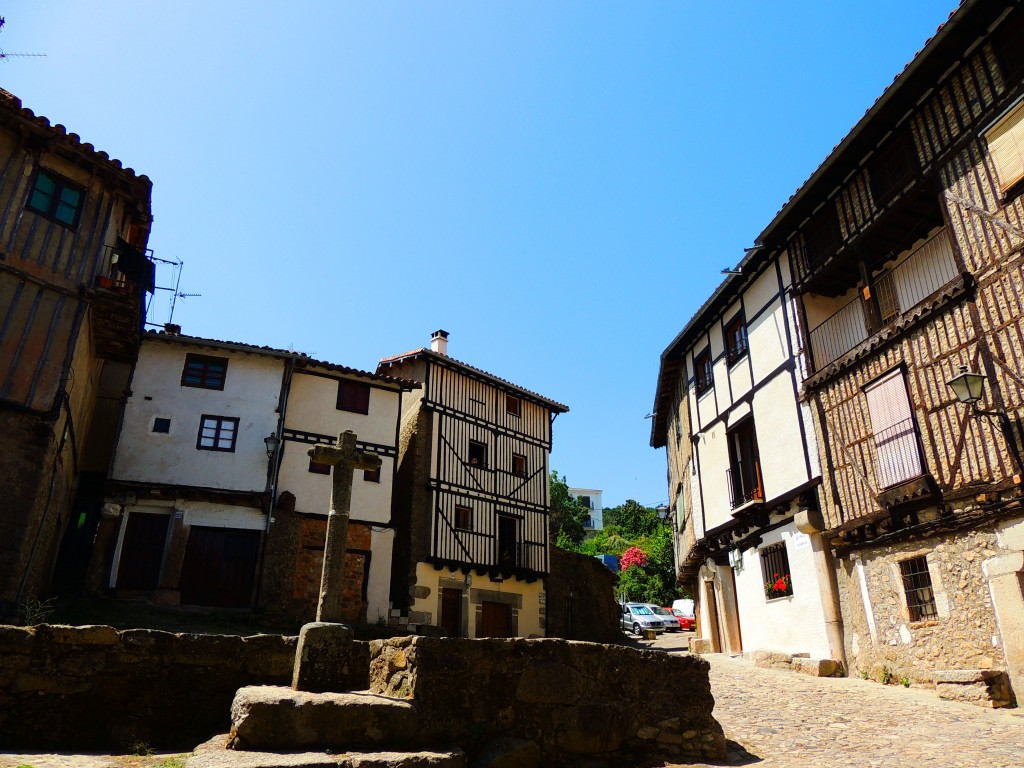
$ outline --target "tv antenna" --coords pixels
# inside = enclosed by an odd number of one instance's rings
[[[37,58],[46,57],[46,54],[40,53],[8,52],[0,49],[0,61],[5,61],[11,58]],[[5,17],[0,17],[0,32],[6,23]]]
[[[150,256],[153,261],[159,265],[163,265],[170,268],[172,286],[156,286],[154,290],[170,293],[167,324],[173,323],[173,316],[178,299],[198,298],[203,294],[185,292],[180,289],[181,278],[184,262],[180,259],[168,260]],[[145,325],[156,327],[163,327],[166,323],[147,321]],[[147,310],[147,317],[152,306],[152,299]]]

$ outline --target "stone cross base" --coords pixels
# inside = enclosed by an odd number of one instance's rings
[[[368,644],[363,643],[353,643],[353,628],[343,624],[319,622],[303,625],[300,632],[293,670],[292,686],[293,690],[320,693],[329,692],[345,692],[365,688],[369,654]]]

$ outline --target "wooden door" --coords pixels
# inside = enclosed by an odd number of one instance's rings
[[[462,590],[450,588],[442,588],[441,615],[441,625],[445,636],[452,637],[462,637]]]
[[[485,601],[482,605],[482,627],[477,637],[496,637],[501,638],[510,637],[511,615],[511,607],[505,604]]]
[[[260,535],[259,531],[191,526],[180,581],[181,600],[183,604],[219,607],[250,607]]]
[[[170,514],[149,514],[130,512],[127,516],[125,532],[123,537],[118,572],[117,585],[118,589],[145,590],[152,590],[158,587]]]

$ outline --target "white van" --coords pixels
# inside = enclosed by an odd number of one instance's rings
[[[695,623],[694,600],[687,598],[673,600],[672,609],[673,614],[679,617],[681,627],[684,629],[695,629]]]

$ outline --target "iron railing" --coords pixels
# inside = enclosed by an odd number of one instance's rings
[[[874,439],[876,451],[876,474],[881,488],[888,488],[918,477],[923,474],[920,448],[913,417],[903,420],[875,434]]]
[[[764,496],[759,463],[756,459],[736,462],[733,467],[726,470],[728,487],[730,494],[730,504],[732,509],[755,500],[763,500]]]

